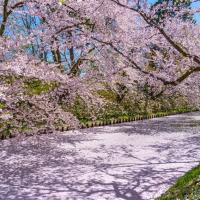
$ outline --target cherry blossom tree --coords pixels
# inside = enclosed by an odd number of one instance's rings
[[[44,119],[46,126],[53,128],[57,117],[67,122],[73,126],[77,126],[78,122],[71,114],[63,112],[59,104],[63,101],[72,101],[75,96],[80,95],[88,102],[98,103],[90,86],[97,89],[97,82],[109,82],[111,87],[119,93],[119,99],[123,98],[128,89],[138,84],[149,89],[145,91],[148,97],[156,98],[165,93],[177,90],[188,93],[193,85],[198,83],[200,68],[200,28],[198,23],[184,16],[198,15],[200,8],[193,9],[187,6],[181,6],[164,1],[154,6],[143,0],[61,0],[48,0],[44,1],[36,0],[0,0],[0,75],[15,76],[15,83],[10,85],[5,81],[0,82],[1,90],[0,97],[6,104],[15,127],[22,123],[35,122],[37,117]],[[53,90],[38,96],[31,96],[24,93],[24,80],[38,79],[49,83],[56,82],[56,86]],[[22,102],[31,107],[35,112],[30,113],[22,106]],[[158,13],[167,9],[158,20]],[[198,84],[195,88],[195,94],[199,94]],[[30,127],[36,127],[36,123],[30,123]]]
[[[181,16],[186,13],[186,14],[190,13],[193,14],[199,11],[198,9],[192,10],[188,8],[184,9],[177,9],[176,5],[171,6],[167,4],[163,4],[157,7],[150,9],[144,2],[140,1],[136,3],[135,2],[124,4],[123,1],[117,1],[113,0],[112,2],[128,11],[135,13],[140,18],[141,22],[138,27],[145,35],[142,37],[133,30],[133,34],[136,40],[142,39],[145,41],[138,44],[137,42],[137,50],[139,47],[139,52],[151,52],[152,56],[147,58],[149,61],[145,57],[140,55],[137,62],[137,58],[136,58],[139,54],[134,51],[130,53],[131,49],[127,49],[128,53],[125,55],[134,68],[136,68],[142,72],[146,74],[146,72],[150,74],[148,76],[153,77],[153,81],[157,80],[162,82],[163,86],[175,86],[179,84],[188,78],[192,75],[200,71],[200,62],[198,50],[199,48],[199,43],[197,38],[199,37],[199,24],[191,22],[190,20],[183,20]],[[156,19],[156,13],[161,8],[171,10],[176,13],[175,16],[171,16],[168,12],[159,24]],[[144,61],[148,62],[153,60],[156,65],[154,71],[156,72],[147,72],[145,69],[146,62],[141,63],[141,58],[145,58]],[[130,48],[134,48],[133,46]]]

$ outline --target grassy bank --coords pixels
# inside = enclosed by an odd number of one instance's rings
[[[162,195],[158,198],[155,200],[187,200],[185,199],[192,200],[200,200],[200,165],[187,172],[184,176],[183,176],[179,178],[173,186]]]
[[[76,127],[70,124],[68,120],[63,120],[63,116],[67,117],[72,114],[73,118],[77,123],[76,128],[87,128],[95,126],[101,126],[125,122],[148,119],[170,115],[194,111],[194,106],[190,104],[188,99],[180,94],[169,96],[163,96],[156,100],[145,97],[141,91],[137,91],[135,87],[121,99],[118,93],[102,85],[103,90],[94,90],[94,95],[101,103],[99,105],[88,103],[88,99],[85,99],[80,95],[75,96],[72,101],[68,101],[68,94],[60,96],[55,104],[60,110],[61,114],[59,116],[56,114],[55,121],[52,125],[53,129],[64,131],[75,128]],[[48,114],[37,106],[37,103],[32,104],[30,99],[45,94],[44,104],[53,100],[50,94],[55,89],[62,85],[54,81],[46,81],[33,78],[28,78],[20,76],[11,75],[0,75],[2,81],[6,87],[18,84],[21,88],[24,94],[25,100],[20,100],[16,106],[18,111],[13,114],[13,110],[5,102],[0,101],[0,139],[6,139],[15,135],[15,131],[17,134],[21,133],[27,135],[32,134],[32,128],[36,130],[37,129],[41,132],[46,132],[45,129],[49,127],[44,119]],[[40,117],[33,118],[40,113]],[[23,118],[20,113],[24,113]],[[53,116],[52,111],[49,115]],[[31,118],[29,118],[31,112]],[[72,120],[71,116],[70,120]]]

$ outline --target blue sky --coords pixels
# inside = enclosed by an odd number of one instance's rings
[[[192,7],[195,8],[200,8],[200,0],[196,1],[198,2],[192,3]],[[197,15],[197,14],[194,16],[197,22],[200,23],[200,14]],[[149,2],[149,3],[153,4],[158,1],[156,0],[148,0]]]
[[[199,2],[193,3],[192,7],[196,8],[200,8],[200,1],[197,1]],[[195,15],[195,19],[199,22],[197,23],[200,23],[200,13],[197,15]]]

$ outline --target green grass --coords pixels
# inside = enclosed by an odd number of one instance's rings
[[[109,108],[109,106],[103,110],[102,109],[100,113],[98,113],[97,118],[95,121],[97,123],[101,123],[105,122],[105,124],[109,124],[111,120],[112,121],[115,120],[119,122],[120,124],[120,121],[126,121],[131,118],[133,118],[139,116],[143,118],[144,119],[148,118],[152,115],[154,115],[154,117],[159,117],[166,116],[178,113],[184,113],[189,111],[191,112],[195,110],[197,109],[195,109],[181,108],[172,110],[159,112],[147,113],[142,113],[132,112],[134,113],[124,111],[119,109],[119,107],[111,106]],[[90,117],[83,117],[81,118],[80,116],[84,116],[86,115],[81,115],[77,118],[79,119],[81,124],[85,125],[94,122]],[[200,124],[200,123],[195,121],[194,123],[189,126],[199,126]],[[74,114],[77,116],[76,113],[72,113]]]
[[[59,84],[57,82],[53,81],[46,82],[38,79],[26,79],[25,81],[24,77],[20,76],[8,75],[0,75],[0,79],[5,83],[10,85],[15,84],[15,81],[20,79],[22,80],[25,93],[26,94],[31,96],[36,95],[40,95],[40,94],[48,92],[52,90],[58,86]]]
[[[111,90],[98,90],[97,93],[101,98],[103,98],[108,101],[115,102],[117,98],[117,96],[115,92]]]
[[[3,139],[7,138],[8,136],[9,138],[10,133],[10,129],[11,131],[10,126],[10,122],[8,121],[0,121],[0,140]]]
[[[9,84],[14,84],[14,83],[18,78],[19,80],[19,77],[12,75],[0,75],[0,79],[5,83],[11,85]]]
[[[57,85],[55,82],[42,82],[41,80],[35,79],[33,80],[29,80],[24,82],[24,85],[25,93],[29,95],[40,95],[40,94],[48,92],[54,89]]]
[[[6,108],[6,104],[2,102],[0,102],[0,109],[2,109]]]
[[[183,176],[179,178],[173,186],[157,199],[158,200],[185,200],[187,196],[187,199],[190,200],[200,200],[200,165],[187,172],[184,176]]]

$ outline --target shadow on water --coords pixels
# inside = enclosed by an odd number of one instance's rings
[[[161,118],[156,118],[149,120],[145,120],[137,121],[129,123],[124,123],[120,124],[112,125],[113,128],[117,128],[114,130],[117,132],[123,132],[129,134],[133,134],[137,133],[138,134],[147,135],[151,134],[151,135],[164,132],[167,133],[180,132],[184,132],[191,131],[192,128],[195,134],[199,132],[200,122],[200,116],[199,112],[193,112],[195,113],[190,113],[179,115],[170,116]],[[104,127],[100,127],[97,132],[105,132],[105,128]],[[196,131],[194,130],[197,129]]]
[[[136,200],[151,199],[147,197],[143,198],[145,193],[154,193],[163,185],[168,185],[174,182],[177,178],[172,175],[176,170],[176,174],[182,174],[185,170],[180,166],[197,164],[197,159],[200,158],[200,134],[196,134],[199,130],[196,125],[194,129],[187,125],[195,120],[190,116],[183,116],[168,118],[162,118],[155,120],[123,124],[113,126],[116,133],[120,132],[126,135],[130,135],[136,132],[140,134],[153,134],[157,131],[160,133],[164,132],[185,131],[188,126],[195,133],[182,140],[167,138],[165,143],[149,144],[145,148],[153,149],[154,153],[163,153],[164,157],[160,157],[153,154],[146,158],[142,158],[135,153],[135,149],[129,144],[117,144],[113,149],[113,146],[99,145],[91,147],[86,145],[82,147],[78,145],[99,142],[94,134],[80,133],[57,135],[46,135],[38,137],[30,138],[20,142],[15,139],[0,142],[0,200],[9,200],[13,199],[22,200],[49,199],[47,200],[83,200],[90,200],[94,199],[99,200],[113,199]],[[112,162],[112,157],[119,157],[119,162]],[[129,162],[121,162],[120,158],[127,158]],[[103,132],[103,128],[97,128],[98,132]],[[145,126],[150,132],[145,132]],[[166,164],[170,166],[166,167],[161,167]],[[86,152],[84,155],[82,151]]]

